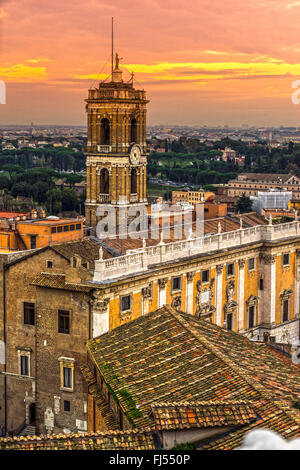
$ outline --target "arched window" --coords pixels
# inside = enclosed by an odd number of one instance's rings
[[[137,121],[134,117],[132,120],[131,118],[131,143],[137,143]]]
[[[131,194],[137,194],[137,171],[134,169],[132,169],[131,174]]]
[[[109,173],[107,169],[102,169],[100,173],[100,193],[103,194],[109,194]]]
[[[108,119],[107,118],[103,118],[101,121],[100,141],[100,144],[103,145],[109,145],[110,143],[110,123]]]

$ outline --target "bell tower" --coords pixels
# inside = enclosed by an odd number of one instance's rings
[[[87,178],[87,190],[85,206],[86,212],[86,223],[88,227],[96,228],[98,221],[96,214],[97,207],[101,204],[110,204],[116,207],[117,213],[120,206],[129,207],[133,204],[143,204],[147,203],[146,192],[146,168],[147,164],[146,141],[146,106],[148,102],[145,91],[134,88],[133,77],[127,82],[123,82],[123,75],[119,65],[120,60],[118,54],[116,54],[110,78],[100,83],[98,87],[89,89],[86,107],[88,123],[88,133],[87,146],[85,150]]]

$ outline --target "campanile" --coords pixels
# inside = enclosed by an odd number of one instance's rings
[[[88,122],[88,135],[87,146],[85,150],[87,175],[86,214],[86,226],[96,228],[97,222],[96,211],[99,204],[113,204],[118,212],[120,205],[129,207],[133,204],[143,204],[147,203],[146,192],[146,168],[147,164],[146,143],[146,106],[148,102],[145,91],[134,88],[133,77],[127,82],[123,81],[122,72],[119,67],[119,61],[118,54],[116,54],[112,73],[110,77],[99,84],[97,88],[89,89],[86,107]]]

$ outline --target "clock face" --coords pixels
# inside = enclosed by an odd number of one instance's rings
[[[139,146],[138,145],[134,145],[131,150],[130,155],[130,160],[133,165],[137,165],[140,163],[141,151]]]

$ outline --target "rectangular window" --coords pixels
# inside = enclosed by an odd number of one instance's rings
[[[35,304],[33,303],[24,302],[23,306],[24,316],[24,324],[27,325],[34,325],[35,323]]]
[[[58,226],[57,228],[57,232],[60,233],[62,232],[63,227],[62,226]]]
[[[75,225],[70,225],[70,231],[75,231]]]
[[[21,375],[28,376],[29,376],[29,357],[27,356],[21,355],[20,358],[21,363],[20,366]]]
[[[64,400],[64,411],[69,412],[70,412],[70,401],[68,400]]]
[[[52,227],[51,229],[51,233],[56,233],[57,232],[57,228],[56,227]]]
[[[70,332],[70,311],[60,310],[58,312],[58,332],[60,333],[69,334]]]
[[[130,295],[128,296],[126,296],[122,297],[121,302],[121,307],[122,311],[126,311],[131,309],[131,299]]]
[[[172,279],[172,289],[173,291],[177,290],[180,290],[181,288],[181,277],[176,277]]]
[[[259,289],[262,290],[263,290],[264,286],[263,285],[263,278],[260,278],[259,283]]]
[[[254,306],[250,306],[249,309],[249,328],[253,328],[254,327],[255,317],[254,318],[255,312],[255,308]]]
[[[231,263],[227,265],[227,276],[231,276],[234,275],[234,265],[235,264]]]
[[[72,368],[63,366],[63,387],[66,388],[72,389],[73,388],[72,383],[73,385],[73,381],[72,372],[73,372]]]
[[[288,321],[289,317],[289,301],[288,299],[283,301],[283,322],[284,322]]]
[[[204,283],[209,281],[209,270],[206,270],[202,271],[202,282]]]
[[[284,254],[283,257],[283,266],[286,266],[290,264],[290,256],[287,252],[287,254]]]
[[[65,232],[69,231],[69,227],[70,226],[66,225],[63,227],[63,231]]]
[[[46,263],[47,268],[52,268],[53,266],[53,262],[49,260],[47,260]]]
[[[248,270],[254,270],[255,268],[255,260],[254,258],[250,258],[249,260],[248,258]]]
[[[76,224],[76,230],[80,230],[81,228],[81,224]]]

